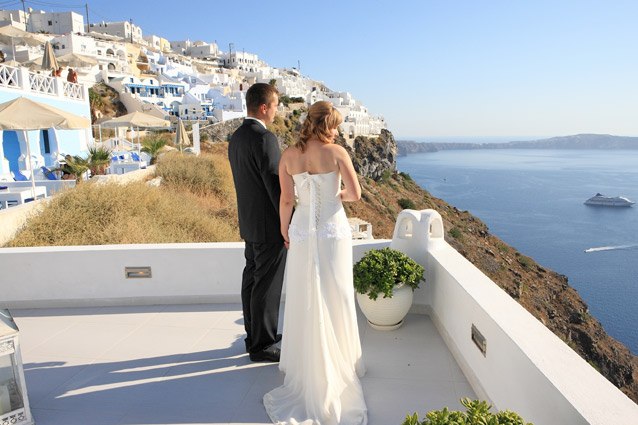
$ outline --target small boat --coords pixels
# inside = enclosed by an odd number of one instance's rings
[[[596,195],[592,197],[585,201],[586,205],[600,206],[623,207],[629,207],[636,203],[623,196],[610,197],[604,196],[598,192]]]

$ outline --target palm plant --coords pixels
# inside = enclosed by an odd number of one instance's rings
[[[89,88],[89,101],[91,113],[92,122],[95,123],[97,117],[95,112],[104,107],[104,103],[101,96],[92,88]]]
[[[151,156],[150,165],[154,165],[157,161],[158,156],[166,145],[167,145],[168,141],[164,136],[158,135],[153,135],[143,140],[142,144],[143,144],[141,151],[146,153]]]
[[[73,156],[67,155],[65,160],[65,164],[60,167],[54,169],[53,171],[61,171],[67,174],[73,175],[77,183],[79,183],[82,181],[82,177],[85,172],[90,169],[89,161],[89,157],[85,158],[78,156]]]
[[[111,152],[108,148],[102,147],[97,147],[93,146],[88,148],[88,156],[87,158],[90,170],[92,175],[104,175],[106,172],[106,167],[110,164],[111,160]]]

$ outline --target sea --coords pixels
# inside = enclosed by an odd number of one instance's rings
[[[584,201],[598,193],[608,196],[624,196],[638,202],[638,150],[578,150],[492,149],[486,150],[457,150],[412,154],[397,158],[397,169],[410,175],[420,186],[431,194],[462,210],[466,210],[483,221],[491,233],[541,265],[568,277],[569,284],[577,290],[589,307],[590,314],[600,321],[607,333],[627,346],[634,355],[638,353],[638,204],[628,208],[596,207],[584,205]]]

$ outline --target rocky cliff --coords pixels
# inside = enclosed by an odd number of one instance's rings
[[[384,173],[393,172],[397,171],[396,165],[397,145],[395,139],[390,131],[383,129],[380,136],[376,138],[368,138],[361,136],[356,137],[353,145],[354,149],[353,161],[355,169],[359,175],[378,181],[382,178]]]

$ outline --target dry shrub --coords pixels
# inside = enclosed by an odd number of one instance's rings
[[[212,215],[200,207],[197,201],[192,195],[150,187],[143,183],[132,183],[127,185],[86,183],[81,185],[54,198],[40,214],[31,218],[13,240],[7,243],[7,247],[30,246],[53,246],[121,244],[134,243],[138,244],[237,241],[239,237],[235,217],[231,220]]]
[[[233,180],[229,162],[225,154],[217,154],[203,153],[199,156],[171,153],[161,157],[158,162],[155,174],[162,177],[162,185],[167,188],[190,192],[198,196],[213,195],[221,198],[225,201],[235,202],[235,193]]]

